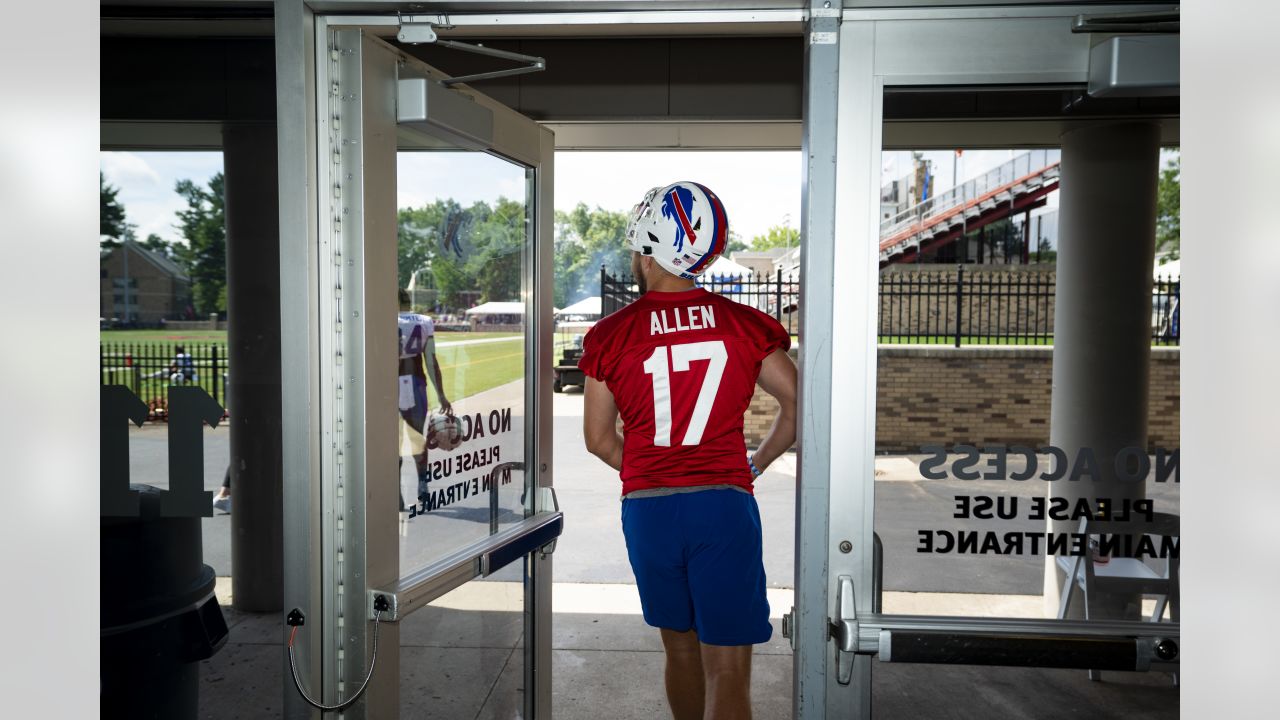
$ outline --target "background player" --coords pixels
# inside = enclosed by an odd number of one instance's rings
[[[428,376],[435,388],[441,412],[452,416],[452,407],[445,394],[441,372],[435,353],[433,321],[427,316],[412,312],[409,291],[400,288],[399,293],[400,311],[398,315],[399,352],[398,405],[403,423],[415,431],[416,437],[401,426],[401,457],[407,453],[414,456],[418,479],[418,503],[425,500],[429,480],[427,460],[426,423],[429,413],[426,388]]]
[[[765,589],[760,518],[752,487],[755,477],[795,441],[797,369],[787,354],[791,338],[778,322],[762,312],[696,287],[693,279],[722,253],[728,238],[727,216],[719,199],[703,185],[682,182],[651,190],[633,212],[626,236],[633,251],[632,269],[643,295],[629,306],[599,321],[586,336],[580,366],[588,377],[585,392],[584,435],[588,450],[621,473],[623,529],[647,624],[660,628],[666,654],[665,686],[675,720],[750,717],[750,679],[752,644],[768,641],[772,633]],[[773,427],[752,456],[746,452],[742,421],[757,383],[780,403]],[[625,430],[621,437],[615,428],[620,413]]]

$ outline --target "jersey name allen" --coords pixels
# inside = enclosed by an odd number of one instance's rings
[[[651,311],[650,330],[650,335],[664,334],[682,331],[707,329],[715,327],[715,320],[712,307],[705,305],[669,308]]]

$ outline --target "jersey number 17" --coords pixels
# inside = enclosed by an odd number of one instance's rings
[[[688,371],[693,360],[708,360],[709,364],[681,445],[691,446],[700,444],[727,362],[727,351],[723,341],[718,340],[657,347],[643,365],[645,372],[652,376],[655,427],[653,443],[657,446],[671,446],[672,420],[670,373]],[[668,365],[668,351],[671,356]]]

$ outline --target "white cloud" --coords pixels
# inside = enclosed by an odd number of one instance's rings
[[[169,241],[186,242],[176,228],[176,212],[186,208],[185,201],[173,191],[177,180],[188,179],[202,185],[223,168],[221,152],[201,152],[100,152],[100,167],[108,183],[120,189],[117,198],[125,208],[127,222],[135,224],[137,236],[142,239],[153,233]]]
[[[493,205],[499,197],[521,200],[525,197],[525,171],[523,167],[483,153],[456,151],[416,151],[398,153],[397,182],[397,207],[420,207],[439,199],[452,199],[465,207],[480,201]]]
[[[731,228],[747,242],[776,224],[800,225],[802,160],[798,151],[731,152],[727,151],[603,152],[563,151],[555,154],[555,208],[570,211],[577,203],[627,213],[649,188],[682,179],[701,182],[716,192],[727,206]],[[169,240],[181,241],[174,214],[186,205],[172,189],[179,178],[202,184],[222,169],[221,152],[103,152],[100,163],[108,182],[120,188],[119,198],[125,205],[128,221],[137,225],[139,238],[154,233]],[[476,152],[422,151],[399,153],[397,207],[421,206],[439,198],[452,198],[465,206],[480,201],[491,204],[499,198],[520,199],[525,195],[525,169],[499,158]],[[957,179],[961,182],[1007,161],[1012,154],[1006,150],[965,151],[957,167]],[[926,151],[925,156],[934,161],[938,192],[950,187],[954,151]],[[884,181],[904,176],[911,168],[910,152],[885,152],[881,161]]]
[[[618,212],[627,212],[650,187],[683,179],[696,180],[713,189],[724,200],[730,216],[730,227],[746,240],[784,221],[799,227],[801,156],[794,152],[561,152],[556,155],[555,208],[569,210],[580,202]],[[154,233],[169,240],[182,240],[174,227],[175,213],[186,205],[172,189],[177,180],[186,178],[201,184],[223,167],[220,152],[102,152],[100,165],[109,183],[120,188],[119,200],[125,205],[128,221],[137,225],[139,238]],[[397,207],[421,206],[439,198],[453,198],[465,206],[481,200],[491,204],[499,197],[517,199],[525,196],[525,173],[521,167],[492,156],[470,152],[415,152],[399,154]]]
[[[567,211],[582,201],[590,208],[601,207],[608,210],[628,212],[651,187],[689,179],[706,185],[720,197],[729,216],[730,228],[748,242],[753,236],[764,234],[769,227],[787,221],[793,228],[800,225],[801,155],[795,151],[730,152],[726,151],[668,151],[664,152],[561,152],[556,155],[555,207]]]
[[[102,152],[101,157],[101,168],[109,184],[121,187],[126,185],[135,186],[140,184],[156,186],[161,185],[161,178],[158,172],[140,155],[130,152]]]

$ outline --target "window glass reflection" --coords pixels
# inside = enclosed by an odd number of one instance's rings
[[[397,384],[401,520],[401,571],[406,574],[523,518],[525,505],[525,372],[526,360],[525,283],[530,227],[530,173],[522,167],[480,152],[401,152],[398,157],[398,226],[399,364]]]

